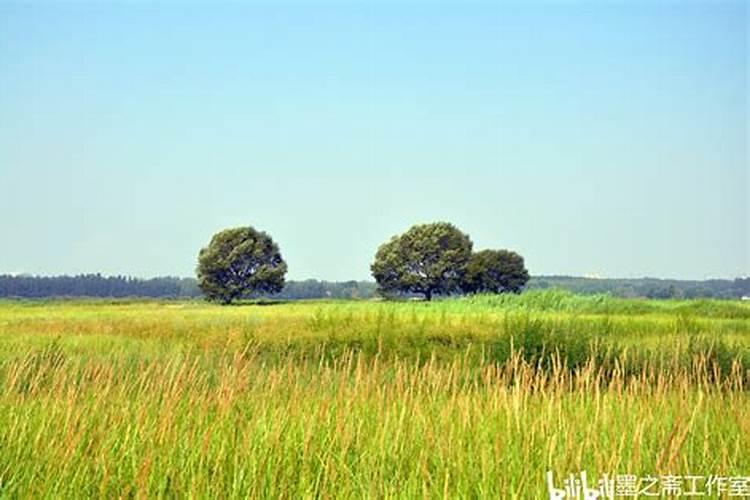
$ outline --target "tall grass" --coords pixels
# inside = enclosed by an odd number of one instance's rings
[[[586,469],[591,473],[750,475],[750,418],[748,324],[727,304],[694,307],[689,303],[646,305],[646,311],[613,311],[562,304],[578,300],[547,294],[529,298],[476,298],[432,304],[310,303],[224,308],[195,303],[6,303],[0,307],[0,496],[10,498],[151,497],[292,498],[540,498],[546,495],[544,473],[551,469],[559,475]]]

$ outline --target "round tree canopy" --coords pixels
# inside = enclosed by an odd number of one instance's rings
[[[415,293],[423,294],[428,301],[435,294],[448,294],[459,290],[467,264],[471,256],[472,243],[468,236],[450,223],[438,222],[436,223],[416,225],[401,235],[393,237],[390,241],[380,246],[371,267],[372,273],[382,292],[392,292]]]
[[[502,249],[500,250],[484,250],[474,253],[468,265],[464,283],[464,290],[468,292],[485,292],[498,293],[511,292],[516,293],[520,292],[529,279],[529,274],[525,266],[523,257],[517,253],[512,251]]]
[[[197,274],[199,285],[208,299],[228,304],[235,300],[256,293],[279,293],[284,285],[284,277],[287,271],[287,266],[281,256],[278,246],[267,233],[255,230],[252,226],[222,230],[213,236],[208,246],[200,250],[198,259]]]

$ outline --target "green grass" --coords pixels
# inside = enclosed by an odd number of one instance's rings
[[[330,498],[541,498],[546,496],[545,471],[554,470],[557,475],[586,470],[591,473],[750,475],[750,306],[732,301],[640,301],[542,291],[513,296],[454,299],[431,303],[331,301],[221,307],[198,302],[84,301],[0,302],[0,497],[45,498],[115,497]]]

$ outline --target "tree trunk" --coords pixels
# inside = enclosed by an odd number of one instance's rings
[[[425,294],[425,300],[427,301],[431,301],[432,299],[432,290],[428,290],[424,292]]]

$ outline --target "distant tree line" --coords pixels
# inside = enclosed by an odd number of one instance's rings
[[[120,297],[175,298],[199,298],[203,296],[195,278],[160,277],[149,279],[142,279],[122,276],[108,277],[97,274],[49,277],[20,275],[0,275],[0,297],[36,298],[59,297],[91,297],[114,298]],[[750,295],[750,278],[740,278],[733,280],[716,279],[699,281],[679,280],[667,280],[652,278],[624,279],[601,279],[567,276],[532,276],[526,285],[525,289],[560,288],[583,294],[606,293],[621,297],[673,298],[738,298]],[[377,296],[377,283],[370,281],[355,281],[333,282],[310,279],[299,281],[287,281],[279,294],[271,295],[256,295],[260,297],[271,297],[283,300],[330,298],[356,298],[367,299]]]
[[[194,278],[161,277],[146,279],[121,276],[103,276],[99,274],[84,274],[73,276],[58,276],[52,277],[21,275],[0,275],[0,297],[13,298],[87,297],[115,298],[136,297],[174,299],[202,298],[203,294],[198,285],[198,281]],[[289,300],[324,298],[373,298],[376,294],[376,283],[367,281],[356,281],[334,282],[310,279],[299,281],[288,281],[278,294],[257,294],[253,297],[272,297],[276,299]]]
[[[738,278],[732,280],[720,279],[698,280],[680,280],[649,278],[619,279],[606,279],[564,276],[533,276],[527,285],[527,289],[552,288],[560,288],[569,290],[576,293],[585,294],[608,293],[618,297],[631,298],[640,297],[660,299],[677,298],[721,298],[730,299],[750,296],[750,277]]]
[[[286,282],[287,265],[271,236],[250,226],[227,229],[216,233],[198,255],[197,279],[170,277],[143,279],[95,274],[49,277],[0,275],[0,297],[40,298],[47,297],[104,297],[203,298],[225,304],[241,299],[270,297],[289,300],[321,298],[369,298],[379,295],[385,297],[409,297],[420,296],[429,301],[435,296],[482,293],[518,293],[527,288],[562,288],[578,293],[609,293],[620,297],[687,298],[707,297],[730,298],[750,296],[750,279],[691,281],[650,279],[599,279],[562,276],[544,276],[531,279],[520,254],[506,249],[489,249],[475,251],[470,237],[448,222],[417,224],[379,246],[370,269],[376,282],[350,281],[336,283],[313,280]]]
[[[302,281],[287,281],[281,292],[273,297],[285,300],[313,299],[320,298],[353,299],[365,299],[372,298],[376,296],[377,287],[376,283],[368,281],[351,281],[337,282],[321,281],[310,279]]]
[[[197,297],[202,295],[195,280],[191,278],[161,277],[146,279],[141,279],[124,276],[103,276],[99,274],[84,274],[73,276],[60,276],[50,277],[19,275],[0,275],[0,296],[5,297],[33,298],[56,297],[137,297],[160,298],[174,298]]]

